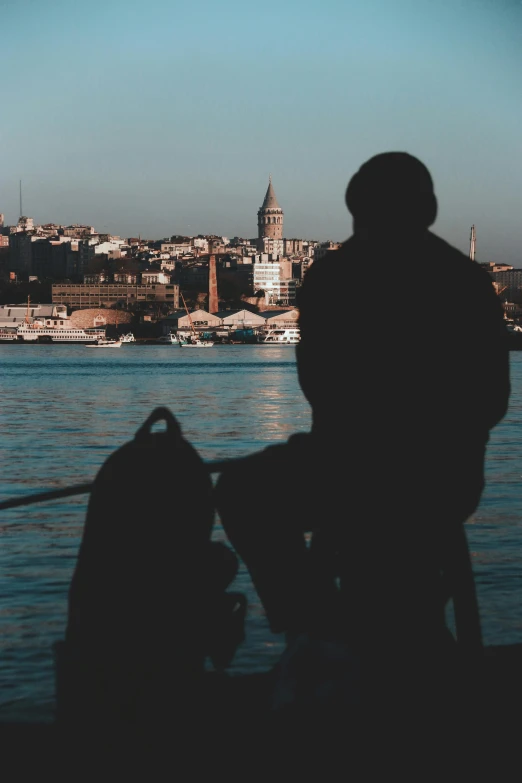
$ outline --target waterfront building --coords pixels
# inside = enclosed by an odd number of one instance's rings
[[[280,328],[295,328],[298,324],[299,311],[293,307],[292,309],[282,310],[265,310],[262,314],[265,320],[266,326],[267,329]]]
[[[191,330],[191,324],[198,331],[212,331],[222,326],[221,318],[216,314],[212,314],[203,309],[197,309],[190,312],[190,317],[185,310],[177,319],[177,327],[181,330]]]
[[[260,328],[265,326],[265,318],[257,313],[242,309],[237,310],[228,310],[218,311],[215,315],[220,318],[223,326],[230,330],[241,329],[239,330]]]
[[[29,304],[12,304],[0,305],[0,328],[16,327],[27,322],[32,324],[35,319],[44,319],[63,320],[68,318],[66,306],[53,304],[33,304],[29,302]]]
[[[52,285],[52,302],[58,304],[64,304],[73,309],[81,309],[99,307],[112,307],[118,304],[130,307],[138,303],[164,303],[174,308],[179,308],[179,285],[175,284],[144,283],[138,284],[101,282],[97,284],[80,284],[60,283]]]

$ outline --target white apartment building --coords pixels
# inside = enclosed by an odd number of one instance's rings
[[[162,271],[146,271],[141,274],[143,284],[150,284],[154,283],[163,284],[168,284],[171,282],[170,275],[165,273]]]
[[[21,216],[18,221],[17,226],[10,226],[10,233],[30,232],[34,230],[34,219],[26,216]]]
[[[198,249],[202,251],[202,253],[208,253],[208,239],[205,237],[194,237],[192,241],[193,247]]]
[[[275,237],[269,237],[265,236],[258,240],[258,245],[260,252],[274,255],[283,257],[284,253],[284,239]]]
[[[283,272],[281,262],[277,259],[269,259],[269,254],[262,254],[255,258],[253,266],[253,286],[255,291],[263,290],[265,294],[265,304],[270,305],[278,303],[282,303],[286,305],[294,305],[296,300],[296,293],[298,281],[290,277],[285,277],[286,267]]]
[[[171,256],[178,257],[187,254],[191,254],[193,250],[192,243],[188,242],[186,243],[162,243],[160,247],[160,253],[167,253]]]
[[[106,254],[110,257],[115,258],[123,257],[126,255],[126,251],[122,249],[123,241],[119,242],[112,242],[106,241],[95,244],[94,249],[95,255]]]

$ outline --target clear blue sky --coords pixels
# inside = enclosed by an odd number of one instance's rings
[[[467,252],[471,224],[476,224],[478,260],[495,260],[522,266],[522,3],[518,0],[225,0],[89,0],[0,0],[0,211],[13,223],[19,214],[18,184],[23,182],[23,211],[39,222],[87,223],[110,233],[158,238],[176,233],[256,236],[256,215],[271,175],[285,218],[285,237],[342,240],[351,234],[351,221],[343,200],[348,179],[365,159],[385,150],[405,150],[421,158],[433,173],[440,212],[433,230]]]

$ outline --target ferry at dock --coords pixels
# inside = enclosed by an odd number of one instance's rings
[[[31,323],[18,325],[16,329],[0,328],[0,342],[5,343],[59,344],[68,343],[96,344],[106,336],[105,329],[101,328],[84,329],[73,327],[66,323],[62,325],[47,324],[42,320],[38,319]]]
[[[298,326],[294,328],[276,328],[268,330],[264,335],[260,334],[258,337],[258,343],[265,345],[274,345],[278,346],[285,345],[296,345],[300,340],[300,330]]]
[[[64,305],[31,305],[29,297],[26,307],[18,305],[6,305],[0,306],[0,343],[18,344],[23,343],[35,344],[42,343],[67,343],[95,344],[106,338],[106,329],[101,327],[87,328],[74,327]]]

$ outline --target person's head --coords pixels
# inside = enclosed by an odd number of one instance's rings
[[[435,222],[437,211],[437,203],[430,173],[423,163],[413,156],[403,152],[389,152],[374,156],[364,163],[351,179],[347,187],[345,199],[348,208],[353,217],[354,234],[378,235],[385,231],[395,234],[424,231]]]

